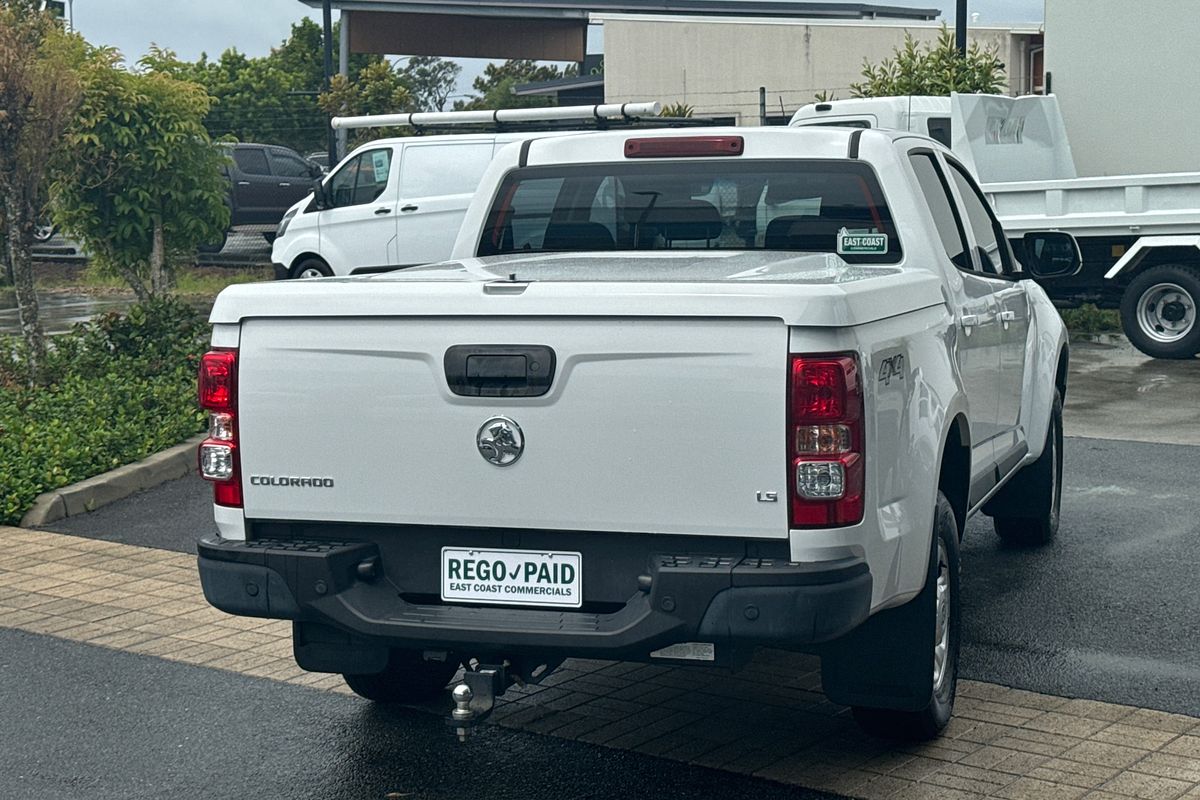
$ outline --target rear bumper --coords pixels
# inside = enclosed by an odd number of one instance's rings
[[[281,263],[273,262],[272,266],[274,273],[275,280],[286,280],[289,276],[289,271],[287,266]]]
[[[628,575],[629,586],[638,586],[624,602],[597,609],[563,610],[443,604],[425,594],[420,603],[405,598],[403,588],[389,578],[375,542],[264,539],[246,542],[211,537],[198,542],[200,578],[206,598],[213,606],[232,614],[331,625],[373,645],[507,654],[527,652],[642,660],[652,651],[680,642],[703,641],[722,647],[739,644],[797,648],[837,639],[862,623],[869,614],[872,578],[865,562],[858,558],[815,564],[797,564],[738,555],[671,553],[647,554],[645,573]],[[377,559],[373,577],[363,564]]]

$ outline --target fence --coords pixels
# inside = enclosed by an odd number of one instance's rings
[[[267,265],[271,263],[271,244],[267,237],[274,233],[276,225],[246,225],[233,228],[220,250],[215,252],[208,249],[197,254],[195,263],[204,266],[248,266]],[[34,259],[49,261],[85,261],[88,255],[82,246],[56,231],[48,240],[34,244],[33,253]]]

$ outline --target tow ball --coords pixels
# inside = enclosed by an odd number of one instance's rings
[[[465,671],[463,678],[463,682],[455,686],[452,692],[453,701],[455,706],[446,722],[450,726],[460,742],[464,742],[473,729],[488,718],[494,709],[496,698],[504,693],[510,681],[507,665],[480,665],[476,669]]]

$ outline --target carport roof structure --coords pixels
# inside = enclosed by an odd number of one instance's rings
[[[880,19],[930,21],[937,18],[941,10],[857,3],[809,2],[802,0],[495,0],[485,3],[462,0],[330,0],[330,5],[344,14],[351,52],[459,57],[520,58],[539,60],[582,61],[585,53],[588,20],[592,14],[665,14],[846,20]],[[323,7],[323,0],[301,0],[313,8]]]

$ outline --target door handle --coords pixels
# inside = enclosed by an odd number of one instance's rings
[[[382,215],[390,213],[391,209],[388,207],[379,207],[374,212],[375,215]]]
[[[1016,312],[1010,310],[1000,311],[999,318],[1002,322],[1008,323],[1016,320]]]
[[[251,185],[249,181],[237,181],[237,185],[240,186],[247,186]]]
[[[279,187],[290,187],[292,183],[283,182],[279,183]]]
[[[401,212],[413,212],[418,210],[418,206],[409,204],[411,205],[406,205],[401,208]]]
[[[960,316],[960,323],[963,328],[968,330],[979,325],[980,321],[979,316],[974,314],[964,314]]]

